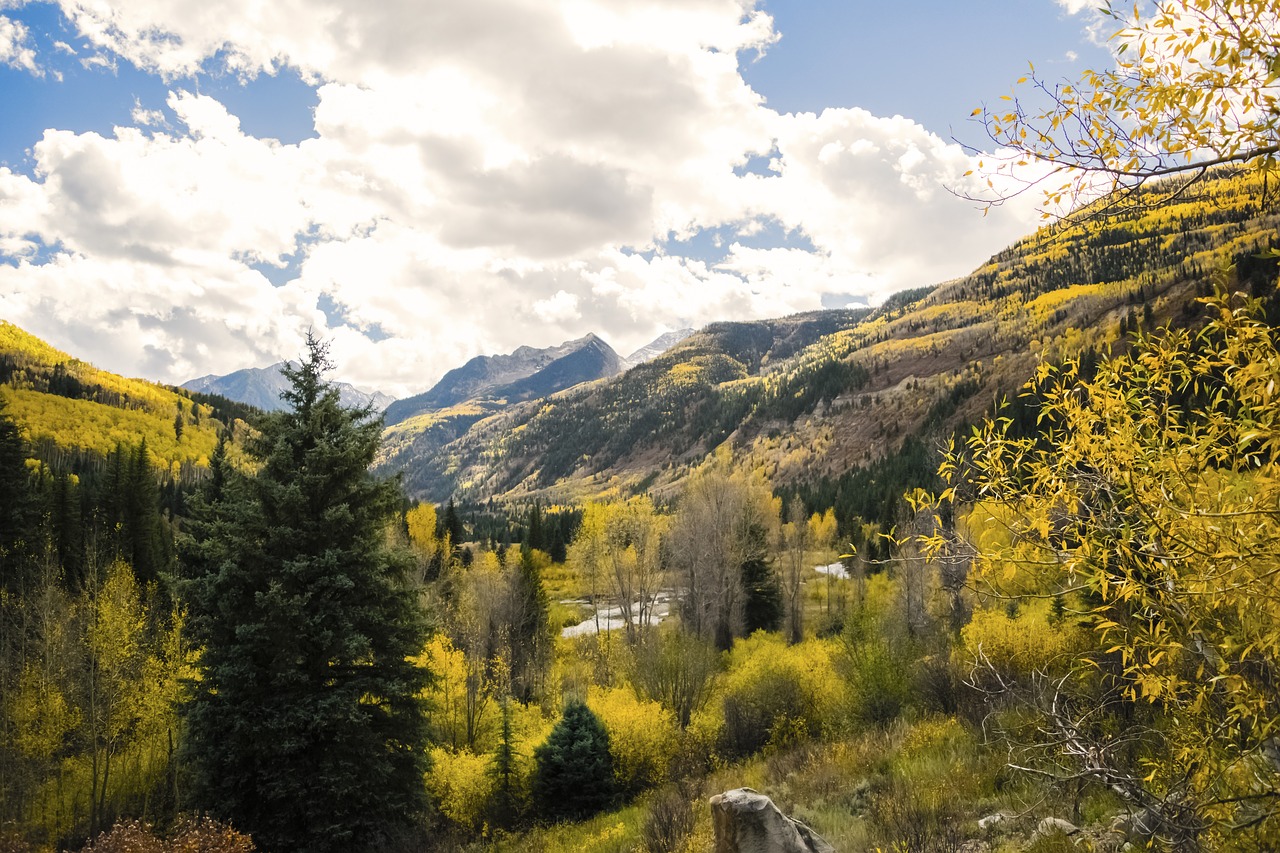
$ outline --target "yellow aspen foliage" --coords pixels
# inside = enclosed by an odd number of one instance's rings
[[[995,205],[1027,188],[1027,165],[1036,162],[1034,174],[1047,181],[1045,193],[1046,217],[1100,194],[1110,195],[1110,205],[1130,206],[1136,198],[1121,192],[1155,178],[1176,174],[1180,178],[1166,185],[1164,195],[1175,198],[1213,165],[1240,164],[1266,174],[1275,174],[1280,146],[1280,98],[1276,84],[1280,74],[1275,58],[1280,48],[1280,25],[1274,0],[1159,0],[1150,4],[1103,3],[1102,11],[1119,25],[1109,36],[1113,68],[1085,72],[1076,83],[1056,83],[1032,70],[1015,85],[1023,89],[1020,97],[1004,96],[999,107],[974,109],[1003,153],[979,163],[994,195],[984,200]],[[991,180],[1001,174],[1013,176],[1003,194]],[[1044,109],[1024,108],[1023,104],[1044,104]]]
[[[953,540],[940,533],[925,544],[936,554],[969,549],[977,576],[996,570],[1038,578],[1033,584],[1081,598],[1093,633],[1092,650],[1071,668],[1080,683],[1105,670],[1127,698],[1158,720],[1141,735],[1150,745],[1129,767],[1094,766],[1121,754],[1076,746],[1073,755],[1093,773],[1124,779],[1130,801],[1164,814],[1172,833],[1192,833],[1211,848],[1234,836],[1232,827],[1248,824],[1253,850],[1280,844],[1280,818],[1258,809],[1260,792],[1280,790],[1280,762],[1273,760],[1280,731],[1280,704],[1274,688],[1280,656],[1280,557],[1275,546],[1280,539],[1280,351],[1275,330],[1262,321],[1259,301],[1225,291],[1233,280],[1226,271],[1217,278],[1218,294],[1205,301],[1211,320],[1198,334],[1173,329],[1138,337],[1131,352],[1101,362],[1093,379],[1081,377],[1077,363],[1041,367],[1040,435],[1016,436],[1007,420],[991,420],[974,430],[963,451],[953,450],[943,458],[944,502],[975,495],[1004,524],[1008,535]],[[1053,651],[1056,638],[1046,632],[1038,652],[1018,645],[994,616],[980,616],[965,638],[970,647],[982,636],[1016,665]],[[1059,743],[1080,743],[1080,725],[1056,702],[1055,725],[1071,737]]]
[[[592,690],[586,704],[602,722],[609,734],[609,746],[613,761],[614,775],[622,792],[635,793],[663,782],[679,745],[679,730],[673,714],[656,702],[638,699],[632,689],[625,687],[615,687],[610,689]]]
[[[435,506],[429,503],[422,503],[409,510],[406,514],[406,520],[410,542],[416,550],[423,554],[432,554],[437,544],[437,512]]]
[[[61,690],[34,667],[28,666],[23,670],[16,692],[8,701],[7,715],[14,730],[14,743],[25,757],[46,761],[62,748],[67,738],[80,723],[80,711],[69,703]]]
[[[465,749],[454,751],[434,746],[430,751],[431,772],[426,774],[427,789],[441,814],[460,828],[473,832],[481,826],[487,808],[497,786],[496,779],[490,771],[491,758]]]
[[[836,647],[832,641],[812,638],[791,646],[779,635],[756,631],[752,636],[737,642],[728,654],[728,672],[724,675],[721,708],[724,725],[721,740],[727,758],[748,755],[767,745],[780,746],[817,737],[833,726],[843,697],[840,677],[835,665]]]
[[[466,742],[467,729],[466,722],[468,668],[464,652],[454,647],[452,641],[445,634],[436,634],[429,639],[422,654],[415,658],[415,663],[432,673],[433,680],[422,696],[429,702],[429,717],[435,742],[456,749]]]
[[[1016,614],[1011,616],[1005,607],[975,610],[970,622],[961,631],[962,642],[954,651],[961,666],[967,668],[977,665],[990,665],[1003,675],[1017,677],[1039,672],[1061,674],[1075,664],[1077,657],[1089,647],[1090,638],[1087,631],[1074,624],[1053,624],[1050,617],[1051,601],[1038,599],[1021,605]]]

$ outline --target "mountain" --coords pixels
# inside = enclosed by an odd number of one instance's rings
[[[557,346],[540,349],[524,346],[507,355],[477,356],[462,366],[449,371],[438,383],[426,392],[396,402],[387,408],[385,415],[387,425],[392,426],[420,415],[444,411],[468,401],[483,402],[488,410],[495,410],[510,404],[547,396],[578,384],[616,375],[622,368],[621,360],[609,345],[593,333],[582,338],[565,342]]]
[[[623,360],[623,369],[629,369],[655,358],[693,334],[695,330],[690,328],[685,328],[667,332],[637,350]]]
[[[264,411],[279,411],[285,407],[279,395],[288,385],[281,371],[284,361],[265,368],[252,368],[244,369],[222,376],[210,374],[184,383],[180,387],[188,390],[215,395],[256,407]],[[394,402],[394,398],[379,391],[366,392],[344,382],[334,382],[343,404],[350,407],[370,406],[376,411],[383,411]]]
[[[712,324],[660,355],[619,375],[495,412],[476,407],[403,422],[388,428],[376,467],[384,473],[402,471],[408,491],[429,499],[539,497],[567,502],[608,494],[669,493],[712,452],[724,451],[765,473],[782,489],[859,489],[866,495],[900,487],[900,481],[867,473],[909,467],[924,478],[931,469],[930,452],[955,429],[991,413],[997,400],[1009,399],[1012,412],[1034,425],[1034,413],[1018,395],[1041,360],[1089,359],[1124,345],[1129,330],[1195,322],[1212,272],[1235,260],[1241,276],[1276,234],[1280,216],[1257,204],[1262,186],[1250,178],[1219,175],[1203,184],[1200,195],[1150,210],[1138,204],[1123,216],[1054,226],[1011,245],[966,277],[897,295],[875,309],[818,312],[770,321]]]
[[[585,452],[598,465],[626,465],[639,452],[661,465],[672,459],[699,460],[724,439],[716,405],[707,398],[708,389],[736,383],[838,331],[855,327],[869,314],[868,309],[815,312],[771,321],[712,324],[651,360],[609,379],[571,388],[546,399],[488,413],[471,404],[389,426],[375,467],[384,472],[403,471],[408,490],[434,497],[462,487],[467,494],[479,494],[492,487],[497,495],[519,488],[542,488],[572,474]],[[477,470],[475,455],[493,451],[501,463],[495,471]],[[818,382],[813,393],[822,394],[825,386]],[[790,406],[797,397],[793,393],[782,405]],[[732,406],[730,420],[743,414]]]

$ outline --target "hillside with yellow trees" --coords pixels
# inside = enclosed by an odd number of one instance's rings
[[[1049,227],[1011,246],[962,279],[897,295],[875,310],[823,312],[770,321],[712,324],[654,360],[613,378],[585,385],[483,419],[408,421],[388,429],[378,463],[382,471],[403,471],[409,491],[432,500],[500,497],[566,500],[673,491],[708,454],[723,446],[748,467],[759,468],[779,487],[822,492],[824,506],[835,503],[876,465],[896,465],[895,458],[990,412],[1000,398],[1014,398],[1039,361],[1098,357],[1140,328],[1195,324],[1210,269],[1238,259],[1248,268],[1251,254],[1270,243],[1278,217],[1261,206],[1256,178],[1220,174],[1203,182],[1196,192],[1157,208],[1135,205],[1126,214]]]
[[[18,424],[34,456],[52,467],[72,469],[98,467],[119,447],[144,443],[151,463],[173,480],[190,481],[208,467],[221,430],[235,427],[245,409],[214,398],[184,392],[139,379],[126,378],[104,371],[62,352],[10,323],[0,321],[0,396],[7,412]]]

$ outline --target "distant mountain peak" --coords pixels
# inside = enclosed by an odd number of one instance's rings
[[[522,346],[507,354],[474,357],[460,367],[449,371],[437,384],[424,393],[398,401],[386,409],[386,421],[389,426],[423,413],[446,409],[468,400],[487,399],[514,402],[544,397],[581,383],[614,375],[623,370],[621,358],[605,341],[592,332],[582,337],[545,348]]]
[[[267,411],[279,411],[286,407],[279,394],[289,386],[281,371],[285,364],[296,364],[292,362],[280,362],[264,368],[248,368],[223,375],[210,374],[188,381],[179,387],[189,390],[214,394]],[[345,382],[333,382],[334,387],[338,390],[342,403],[347,406],[369,406],[376,411],[383,411],[396,399],[380,391],[367,392]]]

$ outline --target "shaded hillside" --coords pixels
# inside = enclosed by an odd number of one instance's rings
[[[1199,196],[1151,211],[1038,232],[1008,248],[962,279],[901,294],[873,311],[823,312],[768,322],[713,324],[663,355],[620,376],[487,418],[480,412],[390,430],[379,464],[383,471],[403,470],[409,491],[439,500],[452,494],[479,497],[541,493],[569,498],[670,488],[721,444],[768,474],[778,486],[833,481],[897,451],[908,435],[930,440],[990,412],[998,399],[1020,390],[1038,362],[1105,350],[1121,337],[1123,328],[1192,321],[1211,269],[1267,244],[1278,218],[1259,206],[1260,188],[1247,179],[1219,176],[1205,184]]]

